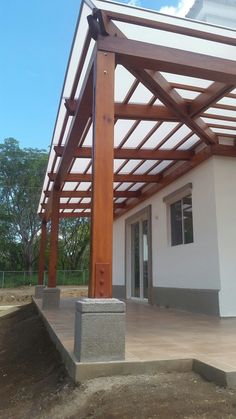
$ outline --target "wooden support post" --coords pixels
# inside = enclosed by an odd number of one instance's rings
[[[113,213],[113,169],[114,147],[114,82],[115,60],[115,54],[98,51],[94,68],[94,87],[93,110],[93,147],[92,166],[93,164],[92,201],[91,236],[90,270],[89,293],[89,297],[94,298],[108,298],[112,297],[112,267]]]
[[[44,281],[45,260],[45,256],[47,237],[47,224],[46,220],[43,220],[42,222],[41,231],[40,246],[39,257],[39,261],[38,280],[38,285],[43,285]]]
[[[52,205],[51,224],[50,247],[49,259],[48,282],[48,287],[51,288],[55,288],[56,286],[56,277],[57,265],[58,243],[59,221],[59,212],[60,198],[60,194],[58,190],[54,189],[53,188],[52,197]]]

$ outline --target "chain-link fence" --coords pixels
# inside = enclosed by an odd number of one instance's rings
[[[22,286],[32,286],[37,285],[38,279],[38,272],[34,271],[35,272],[19,271],[0,271],[0,288],[14,288]],[[57,285],[88,285],[88,278],[89,274],[88,269],[83,270],[57,270]],[[48,272],[44,270],[44,284],[47,285],[48,279]]]

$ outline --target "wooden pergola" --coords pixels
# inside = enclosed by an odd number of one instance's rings
[[[89,297],[112,297],[112,239],[113,221],[213,155],[236,157],[236,35],[234,31],[187,20],[174,18],[100,0],[83,0],[59,108],[39,210],[42,221],[39,273],[39,284],[43,283],[44,260],[47,222],[51,220],[49,274],[48,287],[56,287],[57,248],[59,220],[64,217],[91,217],[91,245]]]

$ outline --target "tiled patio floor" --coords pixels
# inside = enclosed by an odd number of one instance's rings
[[[232,371],[236,371],[236,318],[220,319],[210,316],[194,314],[168,309],[164,309],[144,303],[129,301],[127,303],[126,326],[126,361],[140,361],[178,359],[195,358],[221,369],[227,372]],[[72,352],[74,345],[74,322],[75,304],[76,298],[66,298],[61,300],[60,309],[53,311],[44,311],[44,315],[68,352]],[[40,307],[41,301],[37,299],[37,303]]]

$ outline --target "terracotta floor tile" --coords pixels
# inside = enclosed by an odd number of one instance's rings
[[[188,358],[196,358],[219,367],[224,366],[229,371],[236,370],[236,319],[221,319],[210,316],[182,312],[169,309],[160,308],[143,303],[139,303],[128,301],[126,306],[127,310],[126,319],[126,360],[144,360]],[[68,298],[61,300],[60,309],[53,311],[44,311],[44,315],[61,340],[68,351],[73,351],[74,341],[74,327],[75,305],[76,298]],[[37,302],[40,307],[40,301]]]

